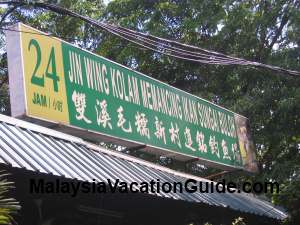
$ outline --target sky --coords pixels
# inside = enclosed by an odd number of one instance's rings
[[[103,3],[106,5],[113,0],[103,0]]]

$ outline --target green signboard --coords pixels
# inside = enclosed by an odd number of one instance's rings
[[[23,106],[12,98],[12,111],[15,116],[24,116],[52,121],[78,128],[95,132],[106,137],[110,137],[114,140],[119,139],[129,143],[145,145],[149,148],[199,159],[205,162],[231,168],[245,168],[249,160],[249,150],[253,151],[249,145],[248,130],[244,131],[240,128],[247,129],[246,119],[232,112],[198,97],[192,95],[114,62],[102,57],[81,49],[63,41],[43,35],[38,31],[19,23],[16,28],[24,32],[16,33],[8,32],[8,46],[9,62],[20,58],[22,68],[16,70],[16,64],[10,68],[10,82],[16,83],[19,78],[23,80],[23,90],[19,87],[16,91],[25,96]],[[19,46],[19,48],[9,49],[12,45]],[[16,44],[14,40],[20,40]],[[13,98],[16,94],[11,93]]]

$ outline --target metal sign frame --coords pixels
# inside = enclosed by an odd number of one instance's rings
[[[205,165],[228,170],[242,169],[252,172],[256,172],[255,148],[251,138],[248,119],[206,100],[190,94],[107,59],[56,38],[48,36],[44,33],[28,26],[18,23],[11,28],[20,32],[7,31],[7,46],[11,107],[12,116],[22,118],[61,130],[67,133],[80,136],[93,141],[107,141],[130,147],[143,146],[142,150],[150,153],[162,155],[184,161],[199,161]]]

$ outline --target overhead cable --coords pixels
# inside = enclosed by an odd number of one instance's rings
[[[227,55],[217,52],[201,48],[196,46],[184,44],[176,41],[154,36],[155,35],[146,34],[126,28],[95,20],[59,6],[47,3],[31,1],[6,1],[0,3],[1,4],[9,4],[21,6],[28,5],[49,10],[63,15],[67,15],[76,18],[78,18],[94,26],[105,30],[110,33],[128,41],[158,53],[181,59],[205,64],[222,65],[238,65],[251,66],[261,68],[266,68],[270,70],[295,76],[300,76],[300,72],[279,67],[251,61]]]

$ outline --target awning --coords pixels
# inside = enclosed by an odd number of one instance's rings
[[[16,168],[24,168],[32,171],[86,181],[91,181],[96,178],[98,181],[113,180],[117,179],[127,182],[138,182],[154,180],[158,179],[163,182],[183,182],[188,179],[193,179],[199,181],[211,182],[205,179],[179,172],[138,159],[116,151],[106,149],[87,142],[77,137],[72,136],[34,124],[3,115],[0,115],[0,163],[10,165]],[[244,193],[189,193],[185,192],[181,193],[156,193],[159,197],[172,198],[178,200],[207,204],[212,206],[227,207],[233,210],[259,215],[281,220],[287,217],[287,214],[276,208],[270,203],[260,199],[252,195]]]

